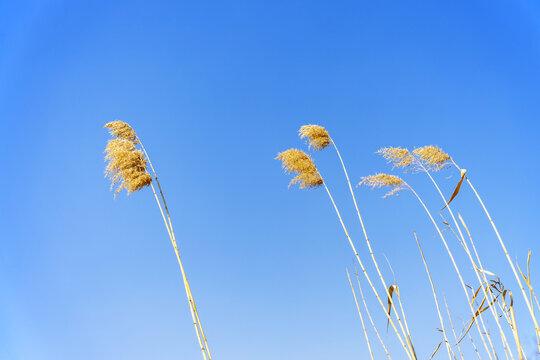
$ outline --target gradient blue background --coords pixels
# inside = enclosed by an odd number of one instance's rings
[[[295,133],[303,123],[325,125],[339,146],[355,183],[365,174],[391,170],[373,151],[388,145],[411,147],[437,143],[465,167],[484,198],[513,256],[523,263],[529,249],[533,250],[532,276],[540,277],[538,235],[540,70],[540,5],[535,0],[481,1],[220,2],[132,1],[19,1],[0,2],[0,116],[3,132],[0,147],[4,167],[0,223],[0,358],[12,360],[200,359],[176,260],[151,192],[147,189],[128,197],[122,193],[115,202],[104,172],[103,152],[108,136],[102,124],[119,118],[130,123],[142,138],[158,171],[167,196],[185,264],[215,360],[244,360],[369,358],[345,272],[353,257],[324,189],[309,192],[286,188],[289,180],[274,157],[278,151],[303,145]],[[458,281],[432,225],[410,193],[382,201],[382,191],[355,190],[380,264],[386,254],[395,269],[419,356],[427,359],[441,338],[429,285],[411,231],[419,233],[441,293],[446,293],[457,322],[469,314]],[[469,189],[465,187],[453,206],[466,217],[488,269],[500,275],[507,287],[514,290],[520,334],[529,354],[534,351],[534,333],[512,275],[485,217]],[[313,155],[342,211],[365,262],[370,263],[336,155],[331,149]],[[406,179],[421,192],[436,214],[442,204],[425,175],[406,175]],[[450,194],[459,177],[454,169],[437,174],[445,193]],[[456,241],[448,236],[471,285],[475,280]],[[395,359],[404,358],[389,331],[387,338]],[[369,301],[384,334],[385,322],[371,296]],[[371,337],[378,357],[383,358],[375,338]],[[469,344],[464,350],[473,358]]]

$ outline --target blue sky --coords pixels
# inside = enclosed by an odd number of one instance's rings
[[[17,360],[102,359],[195,359],[200,358],[176,261],[150,190],[114,199],[104,172],[103,152],[108,136],[102,125],[117,118],[131,123],[142,139],[162,180],[185,264],[214,359],[324,359],[368,356],[344,268],[352,268],[352,255],[324,189],[305,191],[286,187],[289,180],[274,157],[279,150],[304,146],[295,133],[301,125],[313,123],[325,126],[340,148],[354,182],[371,173],[391,170],[374,152],[384,146],[440,145],[462,166],[485,199],[513,257],[523,262],[529,249],[533,251],[532,274],[539,277],[537,228],[540,70],[540,5],[533,0],[428,2],[342,2],[284,1],[264,2],[100,1],[84,2],[20,0],[0,3],[0,117],[4,131],[0,147],[4,162],[0,265],[0,358]],[[455,321],[469,315],[457,278],[428,218],[409,193],[382,201],[382,192],[358,188],[355,192],[379,261],[387,256],[395,271],[419,355],[426,359],[440,341],[439,326],[427,279],[411,232],[418,232],[440,292],[447,295]],[[514,290],[520,334],[530,354],[534,349],[533,331],[513,277],[484,215],[466,187],[452,204],[467,220],[488,269],[500,275],[507,288]],[[365,263],[370,263],[336,155],[329,149],[313,155],[342,212]],[[409,174],[404,177],[420,192],[435,214],[442,205],[426,176]],[[458,179],[455,169],[436,174],[445,193],[450,194]],[[455,239],[448,238],[470,284],[474,280]],[[402,356],[391,332],[385,335],[396,359]],[[375,316],[384,333],[384,317]],[[384,356],[372,336],[377,355]]]

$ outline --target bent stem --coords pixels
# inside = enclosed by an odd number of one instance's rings
[[[325,182],[322,182],[330,199],[332,203],[338,217],[341,225],[358,262],[371,288],[388,319],[407,355],[409,359],[417,359],[413,351],[409,352],[409,348],[405,344],[402,339],[399,332],[396,327],[393,320],[390,315],[387,311],[385,306],[380,298],[378,293],[373,284],[358,254],[350,236],[343,221],[338,208]],[[410,346],[408,338],[406,340],[408,345]],[[397,313],[396,311],[396,316],[398,316]]]
[[[349,274],[348,269],[346,269],[347,276],[350,284],[353,295],[357,309],[359,316],[361,320],[363,330],[368,348],[370,355],[371,359],[374,360],[374,359],[368,335],[366,329],[363,317],[361,312],[360,309],[355,291]]]
[[[509,255],[506,247],[500,235],[498,230],[487,209],[478,193],[470,181],[467,176],[464,177],[477,198],[483,209],[493,229],[504,252],[508,262],[512,270],[520,288],[530,314],[534,324],[537,336],[537,340],[538,350],[540,353],[540,341],[538,341],[540,334],[540,328],[537,321],[534,311],[526,293],[520,278],[511,259]],[[455,167],[460,171],[462,170],[455,162],[451,157],[451,160]]]
[[[334,140],[332,139],[332,143],[338,156],[344,171],[344,172],[348,185],[361,226],[364,236],[366,243],[368,247],[371,258],[376,269],[380,280],[386,292],[387,298],[389,299],[391,306],[397,309],[395,305],[386,282],[385,281],[375,257],[367,233],[363,220],[360,213],[356,199],[348,174],[346,167],[340,153]],[[408,328],[407,324],[404,325],[407,327],[407,331],[406,333],[400,318],[396,312],[396,317],[400,326],[402,332],[408,334],[407,339],[407,343],[410,348],[412,354],[414,354],[413,344]]]

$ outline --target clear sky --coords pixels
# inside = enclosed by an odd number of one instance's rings
[[[436,143],[451,154],[468,173],[488,205],[513,258],[524,264],[528,249],[533,250],[532,277],[540,278],[538,230],[540,103],[540,5],[534,0],[480,1],[271,1],[0,1],[0,117],[4,134],[0,146],[4,167],[0,230],[0,359],[17,360],[200,359],[177,263],[150,189],[128,196],[123,193],[115,200],[104,175],[103,152],[108,136],[102,125],[117,118],[131,123],[142,139],[158,171],[171,210],[184,262],[215,360],[244,360],[369,358],[344,268],[352,268],[352,253],[324,190],[287,189],[289,178],[274,158],[281,149],[304,146],[295,133],[301,125],[312,123],[325,126],[339,146],[355,184],[363,175],[391,170],[374,151],[388,145],[410,147]],[[417,230],[440,293],[447,295],[456,324],[468,317],[467,307],[456,276],[431,223],[409,192],[383,201],[382,192],[356,188],[356,195],[380,264],[387,255],[395,271],[419,357],[426,360],[441,339],[433,299],[412,233]],[[520,334],[529,354],[534,351],[534,332],[515,281],[486,218],[466,186],[452,205],[466,218],[488,270],[499,274],[507,288],[514,290]],[[366,265],[370,262],[338,160],[331,148],[313,155],[337,202]],[[425,199],[435,214],[443,206],[425,175],[408,173],[405,177]],[[368,300],[396,359],[404,358],[371,296]],[[473,274],[456,239],[446,233],[467,282],[475,286]],[[454,168],[436,175],[448,196],[459,178]],[[371,332],[373,346],[379,359],[384,357]],[[473,358],[470,342],[463,350]],[[496,337],[496,326],[492,319],[489,325]]]

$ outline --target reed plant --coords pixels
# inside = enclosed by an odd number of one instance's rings
[[[482,360],[482,355],[475,343],[470,330],[474,327],[485,351],[485,355],[491,360],[498,360],[497,347],[502,346],[506,360],[514,360],[514,352],[520,360],[526,359],[517,327],[512,291],[504,288],[499,277],[484,268],[482,260],[463,217],[459,214],[455,215],[452,202],[457,196],[464,181],[468,183],[486,214],[515,276],[532,319],[540,350],[540,334],[533,305],[540,306],[531,283],[529,258],[527,262],[527,275],[512,263],[506,247],[484,203],[467,177],[467,171],[458,167],[454,160],[437,146],[429,145],[412,150],[396,147],[381,148],[378,152],[396,168],[409,173],[425,173],[441,198],[440,215],[446,228],[441,228],[427,204],[409,182],[396,175],[384,173],[363,177],[357,186],[363,185],[373,188],[390,187],[384,198],[396,195],[403,191],[410,191],[424,210],[443,244],[464,294],[469,310],[469,320],[465,322],[460,334],[456,333],[446,298],[444,300],[450,328],[445,322],[436,286],[437,282],[431,275],[426,257],[415,234],[416,242],[428,277],[443,338],[430,357],[433,358],[443,343],[449,359],[466,358],[462,349],[464,339],[468,337],[471,345],[478,358]],[[392,285],[384,278],[359,209],[359,204],[344,161],[335,141],[324,127],[317,125],[303,125],[299,131],[300,138],[305,139],[309,150],[320,151],[332,146],[338,156],[356,212],[369,255],[376,271],[375,275],[370,274],[364,265],[326,182],[309,153],[293,148],[280,153],[277,156],[286,172],[295,174],[289,185],[298,184],[301,189],[316,189],[324,186],[361,271],[371,290],[408,359],[418,359],[395,277]],[[348,269],[347,275],[370,355],[373,360],[373,345],[368,336],[367,318],[384,350],[387,358],[391,359],[390,351],[378,330],[379,326],[373,318],[365,300],[358,272],[356,273],[364,310],[361,309]],[[459,264],[444,234],[448,229],[452,232],[465,252],[477,282],[476,291],[464,281],[464,266]],[[452,166],[459,170],[460,180],[451,196],[446,197],[432,174]],[[499,341],[492,336],[485,314],[489,310],[497,325]],[[379,291],[371,279],[377,276],[385,292]],[[452,220],[452,225],[444,219],[443,212],[448,212]],[[506,331],[511,331],[515,344],[508,341]],[[383,295],[387,298],[388,310],[383,303]],[[519,276],[527,286],[528,294]],[[505,318],[507,326],[500,320]],[[451,341],[449,328],[453,336]]]
[[[130,125],[122,121],[117,120],[104,125],[113,137],[108,143],[105,150],[106,170],[106,175],[111,181],[111,189],[115,189],[114,196],[125,189],[129,195],[148,186],[151,188],[171,242],[179,265],[184,286],[197,339],[204,360],[212,360],[206,336],[204,332],[178,248],[169,210],[157,174],[139,137]],[[152,174],[147,170],[149,164]],[[153,182],[157,185],[157,193]]]

